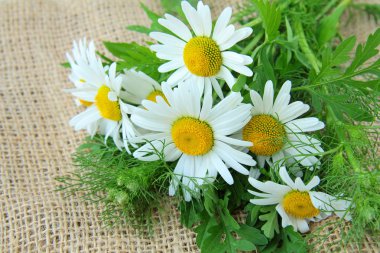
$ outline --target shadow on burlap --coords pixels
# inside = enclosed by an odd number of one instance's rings
[[[54,178],[73,172],[70,155],[80,143],[85,134],[74,132],[68,125],[69,119],[81,110],[74,105],[72,98],[62,90],[71,86],[67,78],[68,71],[62,68],[59,64],[65,61],[64,53],[71,49],[72,41],[85,37],[95,40],[99,50],[103,51],[101,40],[142,42],[148,38],[126,30],[125,25],[137,24],[148,25],[149,21],[139,6],[138,0],[91,1],[49,0],[14,1],[2,0],[0,4],[0,150],[1,157],[0,166],[0,252],[198,252],[195,242],[195,234],[180,225],[178,213],[174,204],[170,206],[165,214],[157,214],[154,235],[150,238],[139,237],[138,232],[129,227],[104,228],[99,219],[101,207],[81,201],[77,195],[65,198],[62,193],[54,191],[58,185]],[[364,41],[367,35],[375,29],[375,23],[362,16],[355,18],[355,25],[343,31],[345,35],[353,33],[360,35],[360,41]],[[218,13],[227,2],[237,4],[234,0],[224,1],[206,1],[214,7],[213,12]],[[365,252],[378,252],[374,242],[369,239],[365,246]],[[145,1],[148,6],[158,10],[158,1]],[[329,243],[337,240],[336,235],[329,237]],[[327,242],[325,252],[331,252]]]

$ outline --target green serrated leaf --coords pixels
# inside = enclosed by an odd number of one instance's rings
[[[266,212],[268,213],[259,216],[259,220],[264,221],[264,225],[260,228],[264,233],[265,236],[270,239],[274,237],[275,233],[279,233],[278,217],[277,212],[275,208],[275,206],[268,206],[260,209],[261,212]]]
[[[133,42],[134,43],[124,43],[108,42],[104,42],[105,47],[109,50],[111,54],[118,58],[122,60],[118,62],[118,69],[129,69],[134,68],[145,73],[153,78],[157,80],[161,74],[158,72],[158,68],[162,63],[150,49],[146,47]]]
[[[345,121],[345,115],[349,116],[351,119],[361,121],[372,121],[373,119],[372,115],[364,108],[352,103],[350,97],[346,95],[332,95],[330,94],[326,95],[320,92],[311,91],[312,95],[319,99],[328,105],[334,113],[337,118],[341,121]]]
[[[330,48],[326,48],[322,56],[322,66],[319,72],[315,78],[312,83],[315,83],[322,79],[332,76],[337,73],[339,73],[337,69],[334,69],[334,67],[338,66],[346,62],[350,59],[350,55],[349,55],[355,44],[356,40],[357,39],[353,36],[352,36],[340,43],[337,47],[332,53]]]
[[[218,223],[215,217],[211,217],[206,214],[203,214],[202,217],[202,221],[200,225],[193,230],[197,233],[196,242],[197,244],[201,249],[204,244],[205,240],[211,236],[212,238],[212,234],[209,231],[209,229],[218,225]]]
[[[283,229],[281,234],[282,236],[282,244],[280,248],[279,247],[278,252],[289,253],[306,253],[307,251],[307,244],[301,234],[297,232],[295,232],[292,226],[289,226]]]
[[[375,32],[374,34],[369,35],[368,39],[364,45],[359,45],[356,50],[355,56],[351,64],[347,69],[345,73],[346,74],[351,74],[361,66],[367,61],[378,54],[378,48],[380,44],[380,28],[378,28]]]

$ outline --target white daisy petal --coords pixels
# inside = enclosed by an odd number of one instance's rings
[[[307,132],[319,130],[324,128],[324,123],[320,121],[317,118],[313,117],[307,117],[309,118],[296,119],[286,123],[285,125],[289,130],[289,131],[297,133],[298,132]]]
[[[264,113],[264,105],[263,101],[261,97],[256,91],[252,90],[251,89],[250,94],[251,100],[255,110],[260,114]]]
[[[252,199],[249,201],[253,204],[258,205],[271,205],[276,204],[278,203],[278,199],[276,198],[267,198],[263,199]]]
[[[182,39],[186,41],[190,40],[192,36],[190,31],[182,22],[175,18],[176,19],[172,18],[169,16],[166,17],[170,19],[158,19],[158,23],[165,27],[166,28],[171,31]]]
[[[287,172],[285,167],[281,167],[279,171],[280,176],[283,182],[285,183],[293,189],[296,189],[296,186],[292,179],[290,177],[288,173]]]
[[[230,7],[228,7],[223,10],[218,19],[216,22],[213,33],[213,37],[211,37],[215,40],[217,40],[220,35],[221,32],[225,29],[229,22],[231,18],[232,12],[232,8]]]
[[[251,177],[249,177],[248,181],[249,181],[251,185],[257,189],[261,190],[263,192],[272,194],[276,196],[282,196],[286,194],[288,192],[292,190],[293,189],[288,186],[281,185],[270,181],[263,183]]]
[[[265,86],[263,99],[264,111],[262,111],[266,114],[269,114],[272,109],[273,103],[274,92],[273,87],[273,82],[268,80]]]
[[[319,185],[320,181],[319,177],[318,176],[314,176],[306,186],[307,190],[310,191],[310,190],[318,185]]]
[[[182,1],[181,4],[183,12],[185,15],[196,36],[200,36],[204,35],[203,27],[201,21],[201,16],[200,18],[196,10],[186,1]]]
[[[220,45],[220,49],[223,51],[230,48],[238,42],[250,36],[253,30],[249,27],[244,27],[246,28],[243,28],[236,30],[231,38],[225,42],[221,44]]]
[[[159,72],[164,73],[177,69],[183,66],[184,65],[182,60],[173,60],[171,61],[166,63],[160,66],[158,69]]]
[[[298,230],[302,233],[305,233],[309,231],[309,227],[307,221],[303,219],[297,219],[297,226]]]
[[[184,48],[186,44],[183,40],[179,39],[176,37],[169,34],[164,33],[160,32],[151,32],[149,35],[149,36],[163,44],[172,46],[180,48]],[[189,30],[189,39],[191,38],[191,34]],[[184,24],[183,25],[187,28]]]
[[[222,66],[218,74],[217,73],[217,77],[224,79],[229,87],[232,88],[236,81],[232,74],[231,73],[226,67]]]

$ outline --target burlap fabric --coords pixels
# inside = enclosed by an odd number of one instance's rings
[[[68,125],[68,120],[81,110],[74,105],[71,97],[63,92],[64,88],[70,87],[67,77],[68,72],[59,65],[65,61],[64,53],[71,49],[72,41],[84,37],[94,39],[101,50],[101,40],[141,42],[148,38],[124,29],[127,24],[149,24],[148,20],[140,8],[138,0],[71,0],[16,0],[12,1],[0,0],[0,152],[1,156],[0,167],[0,252],[197,252],[194,233],[180,226],[178,213],[174,205],[170,205],[166,213],[157,215],[152,238],[138,236],[137,231],[129,227],[104,228],[99,219],[99,206],[81,201],[76,195],[65,199],[61,192],[56,192],[57,182],[53,179],[73,171],[70,155],[79,144],[86,134],[74,132]],[[356,26],[345,29],[344,34],[356,33],[360,35],[362,41],[376,27],[373,22],[362,15],[354,22]],[[213,12],[219,12],[228,1],[216,1],[208,2],[214,7]],[[367,252],[378,252],[373,240],[366,244]],[[148,6],[157,10],[159,5],[157,1],[145,1]],[[330,251],[328,242],[324,248],[326,253]],[[337,239],[336,235],[329,238],[329,243]],[[230,0],[235,6],[237,1]]]

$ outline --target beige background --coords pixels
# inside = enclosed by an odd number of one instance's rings
[[[155,233],[150,239],[138,236],[137,231],[129,227],[118,227],[111,230],[104,228],[98,218],[100,207],[81,201],[76,195],[65,199],[62,193],[53,191],[58,186],[54,178],[73,171],[70,155],[86,134],[76,133],[68,126],[68,120],[81,109],[76,108],[71,97],[61,91],[70,86],[67,77],[68,71],[58,65],[65,60],[64,53],[71,49],[72,42],[85,36],[96,41],[98,48],[102,51],[101,40],[142,42],[146,38],[125,29],[126,24],[150,24],[136,0],[74,0],[32,0],[0,0],[0,172],[0,252],[197,252],[192,232],[179,225],[179,218],[173,204],[165,215],[157,215]],[[364,16],[355,17],[355,24],[344,30],[344,34],[357,33],[363,41],[367,35],[375,29],[375,24]],[[214,7],[213,11],[218,13],[226,1],[207,1]],[[158,9],[158,1],[145,1],[151,7]],[[373,247],[367,245],[368,252],[376,252]]]

